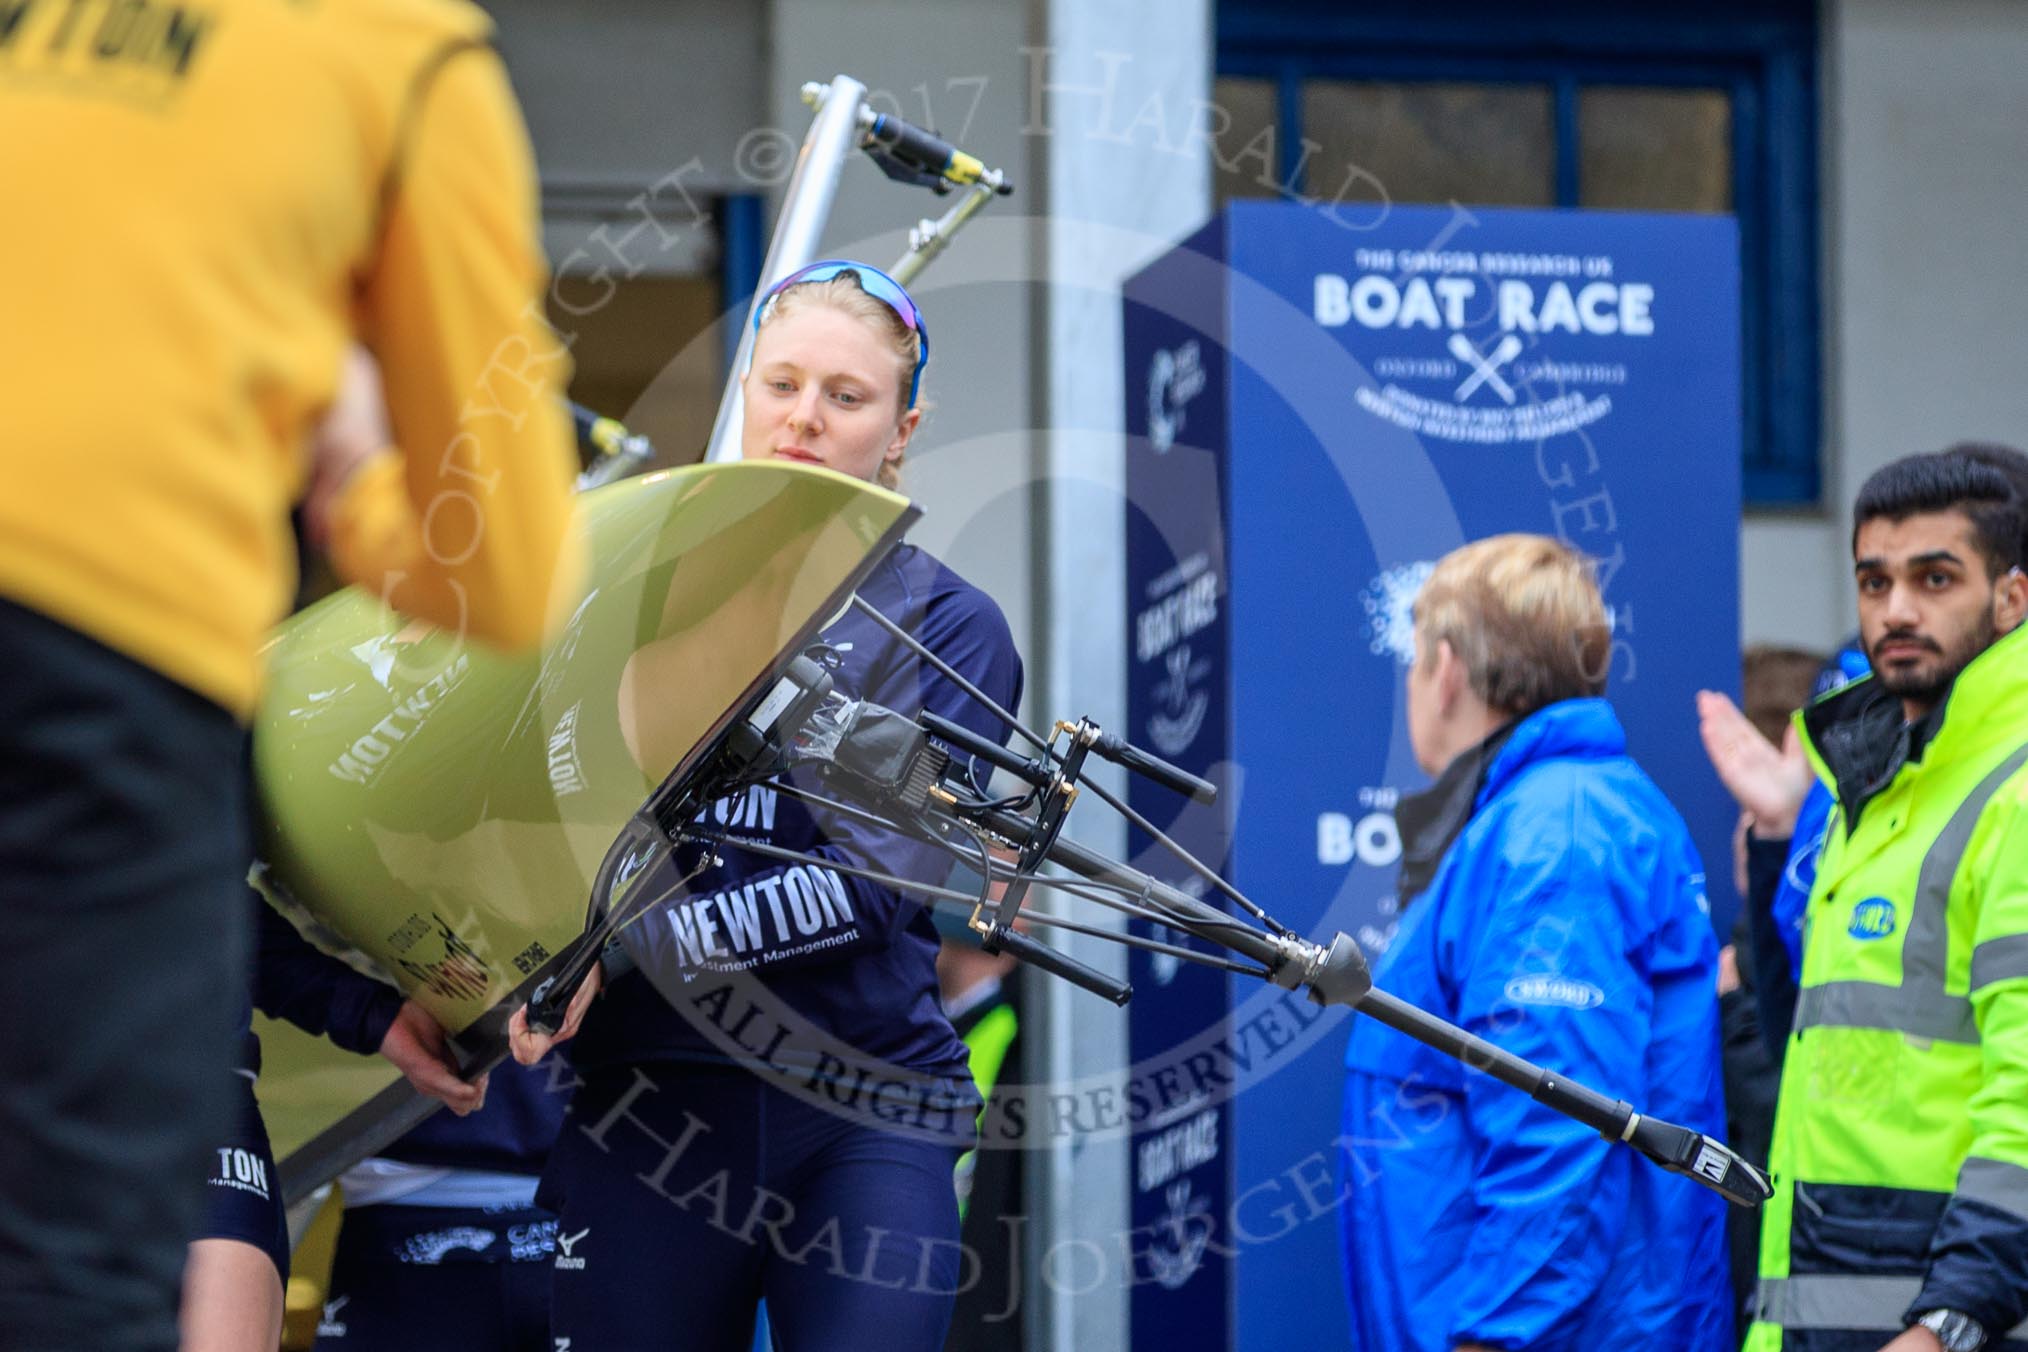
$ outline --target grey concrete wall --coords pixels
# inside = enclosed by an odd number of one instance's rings
[[[738,185],[737,154],[743,137],[765,117],[765,7],[696,0],[616,0],[563,4],[550,0],[481,0],[497,22],[500,45],[525,112],[546,186],[551,182],[647,185],[696,157],[702,161],[698,183],[722,189]]]

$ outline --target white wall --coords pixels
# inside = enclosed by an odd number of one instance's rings
[[[1849,567],[1849,502],[1866,476],[1893,458],[1972,438],[2028,445],[2028,381],[2020,368],[2028,346],[2028,254],[2018,243],[2028,205],[2028,8],[2014,0],[1831,0],[1823,26],[1823,159],[1825,394],[1825,507],[1814,520],[1767,516],[1749,520],[1743,549],[1744,635],[1748,641],[1805,641],[1826,649],[1853,626],[1854,600]]]

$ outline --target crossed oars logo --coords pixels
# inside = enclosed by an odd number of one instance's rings
[[[1448,346],[1450,353],[1474,369],[1455,390],[1455,397],[1461,402],[1483,384],[1490,386],[1502,401],[1510,405],[1516,401],[1515,392],[1499,373],[1500,368],[1519,355],[1523,347],[1521,337],[1511,333],[1502,337],[1489,356],[1484,356],[1463,333],[1453,332],[1450,336]]]

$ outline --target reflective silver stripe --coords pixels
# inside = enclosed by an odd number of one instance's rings
[[[1899,1331],[1904,1327],[1903,1316],[1923,1287],[1919,1276],[1802,1275],[1785,1278],[1762,1278],[1758,1288],[1756,1318],[1791,1329],[1833,1329]]]
[[[1980,782],[1952,814],[1924,858],[1920,869],[1916,902],[1903,952],[1903,986],[1918,983],[1942,992],[1948,955],[1948,903],[1952,885],[1967,845],[1986,806],[2001,787],[2028,759],[2028,744],[2018,748]]]
[[[1795,1027],[1833,1026],[1889,1030],[1947,1042],[1976,1044],[1979,1040],[1970,1000],[1937,991],[1921,991],[1867,982],[1849,981],[1825,983],[1800,992],[1795,1020]]]
[[[1973,951],[1970,967],[1970,988],[1974,991],[1998,981],[2028,976],[2028,933],[2000,937],[1978,945]]]
[[[1898,987],[1855,981],[1826,982],[1799,991],[1794,1027],[1839,1026],[1890,1030],[1948,1042],[1977,1043],[1979,1039],[1969,1000],[1945,992],[1945,972],[1949,953],[1948,904],[1953,881],[1980,816],[2000,787],[2028,762],[2028,745],[2022,745],[1985,776],[1952,813],[1920,863],[1915,899],[1902,949],[1902,984]]]
[[[1794,1330],[1852,1330],[1898,1332],[1904,1328],[1903,1316],[1922,1291],[1922,1279],[1915,1276],[1868,1276],[1806,1275],[1783,1278],[1760,1278],[1757,1289],[1755,1319]],[[2008,1341],[2028,1337],[2028,1320],[2024,1320],[2003,1335]]]
[[[2011,1163],[1973,1156],[1966,1159],[1960,1170],[1955,1196],[1980,1202],[2028,1219],[2028,1169]]]

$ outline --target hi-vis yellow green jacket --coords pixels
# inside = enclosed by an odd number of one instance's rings
[[[1771,1162],[1776,1190],[1763,1219],[1758,1306],[1749,1352],[1873,1352],[1897,1334],[1910,1314],[1939,1307],[1965,1311],[1986,1325],[1993,1347],[2028,1346],[2017,1326],[2028,1311],[2028,751],[2028,626],[2001,639],[1966,667],[1943,705],[1914,727],[1902,727],[1899,702],[1867,678],[1827,695],[1800,716],[1807,746],[1839,799],[1808,905],[1801,989],[1784,1065]]]

